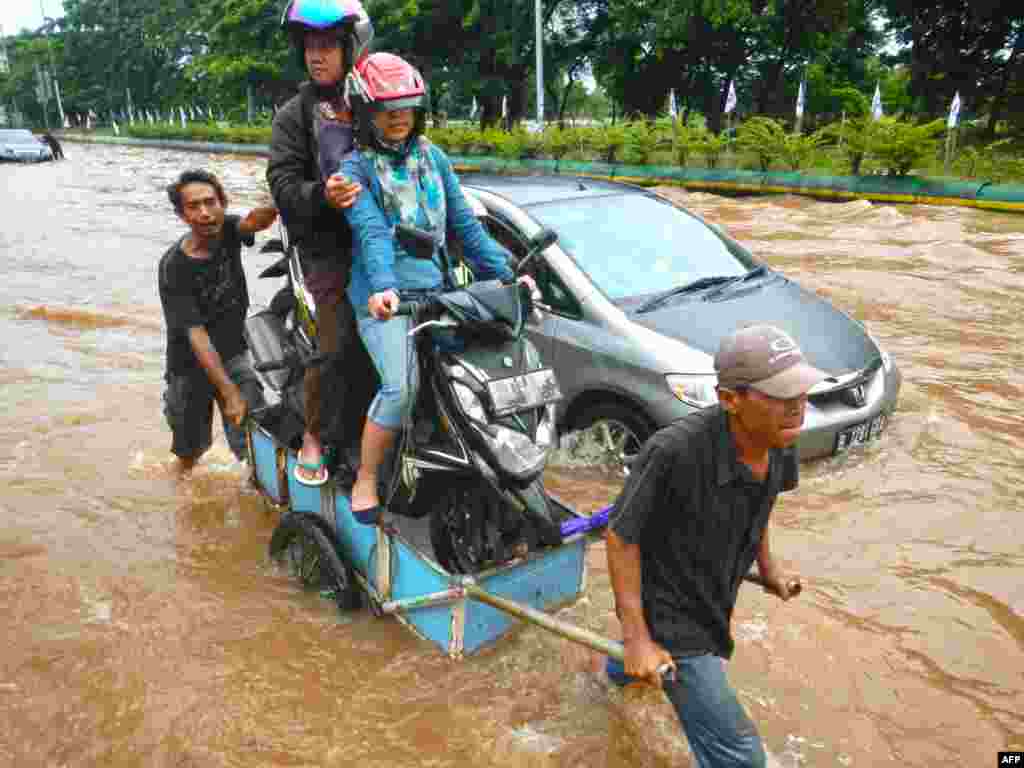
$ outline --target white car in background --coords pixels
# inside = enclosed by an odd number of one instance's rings
[[[28,130],[22,129],[0,129],[0,161],[35,162],[41,162],[54,159],[50,147]]]

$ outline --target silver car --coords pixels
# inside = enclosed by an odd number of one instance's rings
[[[0,161],[40,162],[54,159],[50,147],[28,130],[22,129],[0,129]]]
[[[626,461],[652,432],[691,411],[717,402],[713,356],[722,337],[744,324],[762,322],[780,326],[796,338],[810,362],[832,376],[810,392],[805,421],[798,447],[802,459],[832,455],[879,437],[895,407],[902,377],[893,361],[862,324],[753,257],[745,248],[715,227],[651,191],[627,184],[561,176],[503,176],[473,173],[464,176],[464,187],[488,230],[519,259],[526,252],[526,241],[547,227],[559,237],[527,271],[535,277],[543,298],[530,332],[544,359],[555,369],[565,398],[560,404],[559,423],[563,432],[585,430],[610,461]]]

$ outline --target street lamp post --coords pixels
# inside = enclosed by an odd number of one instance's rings
[[[44,21],[42,29],[46,29],[47,49],[50,67],[49,70],[49,82],[45,84],[53,91],[56,98],[58,110],[59,123],[58,127],[63,126],[64,119],[64,115],[58,82],[56,78],[56,70],[54,57],[52,48],[51,33],[52,28],[57,24],[56,20],[45,15],[45,11],[43,0],[39,0],[40,14]],[[43,105],[45,121],[48,127],[48,115],[46,114],[48,98]]]
[[[50,32],[57,22],[50,17],[44,16],[44,19],[47,23],[47,47],[50,64],[50,77],[54,94],[58,109],[59,123],[58,128],[63,127],[65,119],[65,114],[63,110],[59,81],[56,77],[56,70],[55,63],[50,36]]]
[[[536,70],[536,87],[537,119],[539,127],[543,128],[544,118],[543,64],[543,52],[542,7],[541,0],[535,0]]]

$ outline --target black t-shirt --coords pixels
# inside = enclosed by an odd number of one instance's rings
[[[239,216],[227,215],[225,219],[221,240],[212,247],[210,257],[206,259],[196,259],[188,257],[182,247],[184,237],[174,244],[161,259],[158,272],[158,285],[167,328],[167,347],[166,364],[168,374],[194,373],[202,370],[188,340],[188,329],[204,325],[215,348],[225,363],[245,349],[244,324],[249,304],[247,286],[241,259],[241,245],[254,245],[254,236],[239,233]]]
[[[742,578],[754,563],[777,493],[794,489],[798,482],[798,464],[795,449],[770,450],[769,469],[764,481],[758,483],[746,465],[739,461],[725,411],[718,405],[692,413],[651,436],[635,463],[615,505],[611,527],[626,542],[640,545],[642,566],[642,603],[651,637],[673,654],[681,656],[709,652],[729,659],[734,646],[730,628],[731,617]]]

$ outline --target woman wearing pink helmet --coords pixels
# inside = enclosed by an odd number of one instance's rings
[[[381,386],[371,404],[363,430],[360,465],[351,500],[353,513],[361,523],[376,523],[381,511],[376,481],[380,466],[414,400],[416,365],[408,351],[409,317],[392,317],[400,302],[442,290],[452,277],[442,272],[447,230],[455,232],[477,279],[513,279],[507,252],[488,235],[467,204],[447,156],[423,135],[428,94],[421,74],[401,57],[378,52],[357,65],[347,79],[346,92],[357,119],[359,149],[344,160],[340,172],[360,183],[364,190],[345,214],[353,231],[353,262],[348,294],[355,312],[360,334],[381,378]],[[401,223],[432,234],[435,246],[429,258],[407,252],[395,237],[395,226]]]
[[[318,347],[329,358],[322,370],[311,366],[304,375],[305,430],[294,477],[302,484],[319,485],[327,481],[320,434],[346,431],[343,424],[325,425],[322,414],[344,413],[340,407],[325,407],[323,400],[342,401],[371,386],[372,371],[367,371],[365,384],[358,376],[340,376],[338,362],[355,339],[354,319],[345,294],[351,259],[351,232],[344,218],[337,213],[352,203],[361,187],[332,175],[353,145],[352,118],[343,97],[345,77],[355,62],[365,57],[374,32],[368,16],[358,0],[289,0],[280,21],[310,79],[278,112],[273,122],[267,178],[290,239],[304,259],[307,283],[316,303]]]

